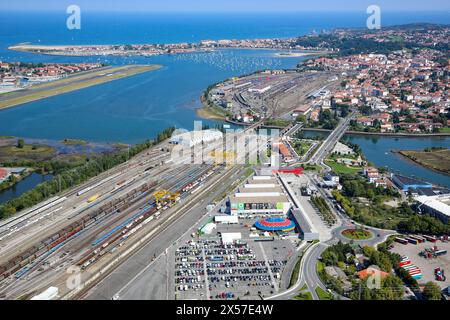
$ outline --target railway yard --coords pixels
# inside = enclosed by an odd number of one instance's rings
[[[208,98],[213,104],[222,108],[232,115],[233,120],[238,122],[249,123],[265,118],[275,118],[284,116],[287,113],[302,105],[308,96],[321,87],[328,86],[332,78],[332,74],[325,72],[314,72],[298,73],[294,70],[274,70],[261,72],[238,78],[232,78],[213,87],[208,94]]]
[[[9,219],[3,221],[0,225],[0,298],[5,299],[30,298],[52,286],[58,287],[58,298],[76,298],[79,290],[83,294],[90,288],[86,284],[95,285],[99,274],[103,274],[105,269],[116,268],[117,261],[131,254],[141,245],[146,246],[140,240],[156,237],[185,214],[192,207],[204,201],[207,195],[214,195],[204,206],[223,195],[227,188],[237,179],[227,179],[232,175],[241,176],[248,172],[243,165],[227,166],[216,163],[211,151],[222,147],[222,140],[215,143],[211,143],[202,150],[203,161],[193,165],[191,153],[172,156],[173,145],[165,142],[142,153],[79,187],[48,200]],[[216,192],[211,193],[217,186],[221,187]]]
[[[65,283],[70,274],[67,270],[76,266],[86,272],[80,273],[86,277],[102,264],[104,256],[117,254],[128,246],[127,239],[142,229],[153,229],[172,211],[175,204],[183,201],[202,187],[215,171],[221,168],[211,165],[194,165],[170,164],[170,153],[163,147],[159,146],[152,150],[141,154],[124,164],[90,181],[87,185],[54,198],[11,219],[3,221],[1,225],[0,269],[2,278],[1,287],[2,297],[7,299],[26,297],[46,288],[49,283]],[[68,288],[61,284],[59,293],[63,294]]]
[[[229,136],[206,141],[201,140],[201,149],[195,148],[199,137],[180,135],[147,150],[76,188],[63,193],[0,223],[0,299],[32,299],[48,291],[57,292],[52,298],[68,299],[263,299],[287,289],[292,269],[291,256],[297,255],[303,242],[299,238],[299,231],[286,216],[285,206],[292,205],[278,178],[270,178],[276,189],[268,193],[283,202],[264,205],[277,211],[277,215],[263,210],[257,214],[240,216],[236,224],[218,223],[208,232],[202,231],[204,227],[231,206],[229,195],[240,188],[262,163],[268,163],[267,148],[269,140],[275,144],[277,138],[259,135],[242,140],[241,136],[261,126],[267,116],[283,116],[330,80],[330,74],[300,74],[287,71],[270,75],[261,80],[261,74],[250,76],[251,89],[241,93],[233,92],[233,99],[252,101],[251,107],[258,105],[258,101],[265,101],[257,111],[261,116],[243,131],[236,131],[233,137]],[[256,224],[270,222],[264,220],[269,216],[277,216],[281,223],[290,223],[289,231],[264,231],[255,229]],[[213,136],[213,132],[205,132],[209,139]],[[225,239],[240,234],[238,239]],[[275,155],[270,161],[279,161]],[[255,188],[260,193],[266,189]]]
[[[268,214],[241,216],[237,224],[216,223],[215,229],[210,232],[204,232],[205,227],[218,217],[224,217],[225,199],[215,204],[213,208],[204,208],[224,188],[220,187],[208,195],[202,202],[191,207],[176,226],[172,226],[167,230],[174,231],[161,234],[135,254],[83,297],[87,299],[113,299],[128,300],[151,299],[180,299],[184,300],[197,299],[203,300],[260,299],[270,296],[286,288],[290,278],[290,270],[285,270],[286,262],[299,251],[302,242],[296,233],[289,234],[267,233],[255,230],[253,224]],[[223,234],[242,234],[242,239],[232,243],[224,243]],[[232,176],[240,177],[241,169],[234,167]],[[190,221],[186,229],[186,221]],[[237,189],[242,185],[238,184]]]

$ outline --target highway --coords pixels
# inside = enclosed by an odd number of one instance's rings
[[[338,125],[329,135],[326,140],[325,140],[311,157],[308,162],[309,163],[315,165],[324,165],[323,161],[333,149],[336,143],[340,140],[347,130],[351,120],[354,118],[355,114],[354,112],[346,118],[340,121]],[[324,169],[330,170],[327,165]]]
[[[372,237],[368,239],[355,241],[362,246],[375,246],[386,240],[389,235],[396,234],[391,230],[386,230],[365,226],[352,221],[346,214],[335,209],[334,204],[331,200],[331,194],[321,188],[318,182],[318,177],[316,173],[305,173],[311,184],[315,186],[321,195],[325,200],[336,219],[335,223],[329,227],[330,239],[323,242],[313,244],[303,249],[303,255],[300,266],[299,276],[295,284],[289,288],[266,299],[273,299],[280,300],[293,299],[305,285],[315,301],[319,299],[315,290],[318,286],[327,292],[327,289],[318,276],[316,268],[318,260],[325,249],[329,246],[335,244],[340,241],[346,243],[352,241],[341,234],[343,230],[357,226],[364,228],[372,233]],[[340,122],[333,132],[332,132],[311,157],[308,163],[321,165],[325,172],[332,170],[323,161],[333,149],[335,144],[340,140],[345,133],[351,120],[355,116],[354,112]],[[285,132],[286,135],[291,135],[295,131],[294,126]],[[336,299],[348,299],[335,293],[332,293]],[[283,277],[289,277],[286,273]],[[293,272],[290,268],[289,272]]]

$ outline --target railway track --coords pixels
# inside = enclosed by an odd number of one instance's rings
[[[141,249],[161,234],[167,231],[167,229],[183,217],[189,209],[188,208],[205,196],[203,194],[210,192],[210,189],[216,187],[218,184],[223,183],[233,175],[241,170],[240,166],[233,166],[226,169],[213,183],[203,190],[195,194],[195,196],[187,202],[181,205],[174,214],[170,215],[167,219],[161,222],[150,231],[146,230],[147,234],[149,232],[151,235],[145,242],[141,244],[125,257],[119,260],[123,262],[115,263],[107,273],[101,272],[98,278],[86,285],[78,292],[67,295],[62,299],[78,299],[84,297],[90,289],[103,280],[125,261],[132,256],[139,253]]]
[[[35,264],[23,269],[26,272],[16,275],[18,279],[28,273],[34,272],[48,260],[62,253],[66,257],[58,262],[58,264],[64,263],[70,260],[75,260],[80,261],[87,256],[86,254],[82,252],[81,257],[77,251],[83,251],[83,244],[85,246],[102,231],[105,231],[116,223],[119,223],[122,217],[111,220],[106,224],[99,224],[99,227],[93,229],[93,233],[91,234],[86,233],[87,237],[83,240],[81,244],[71,248],[71,250],[62,252],[71,243],[70,241],[76,239],[78,236],[73,238],[68,241],[67,236],[62,238],[64,239],[55,246],[49,249],[47,254],[42,260]],[[163,183],[160,186],[174,191],[183,189],[189,182],[199,178],[212,168],[212,166],[207,166],[203,168],[195,168],[189,171],[184,175],[180,177],[175,175],[169,178]],[[117,236],[117,232],[121,231],[124,227],[123,223],[115,231],[100,241],[96,242],[97,247],[88,251],[87,255],[91,254],[100,247],[104,246],[106,247],[111,243],[114,243],[121,235]],[[139,202],[132,206],[133,210],[129,211],[132,212],[143,203]],[[146,213],[149,217],[156,212],[155,210],[150,210]],[[149,205],[150,209],[154,209],[155,204],[154,202]],[[5,286],[2,291],[7,291],[10,286]],[[182,194],[182,198],[186,197],[187,193]],[[31,278],[36,279],[39,275],[36,275]],[[178,173],[183,172],[183,170],[178,169]],[[113,242],[111,242],[111,237],[115,237]],[[77,239],[76,243],[79,243],[81,239]],[[147,202],[148,200],[143,200],[143,202]],[[88,229],[82,229],[88,232]],[[145,221],[143,218],[141,222]],[[11,277],[11,272],[9,274]]]

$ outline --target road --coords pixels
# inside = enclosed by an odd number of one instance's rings
[[[299,276],[295,284],[284,291],[267,298],[280,300],[293,299],[306,284],[307,290],[311,293],[314,300],[319,299],[315,290],[318,286],[327,292],[327,289],[319,277],[316,270],[317,262],[325,249],[329,246],[335,244],[340,241],[348,244],[351,240],[342,235],[342,231],[349,228],[354,228],[357,226],[364,228],[372,233],[372,237],[364,240],[353,241],[363,246],[375,246],[386,240],[389,235],[396,234],[391,230],[385,230],[362,225],[353,221],[345,214],[335,209],[334,204],[331,200],[331,194],[319,187],[317,174],[313,173],[306,173],[307,178],[309,179],[311,184],[315,185],[320,194],[325,200],[336,218],[336,222],[330,227],[331,239],[320,243],[315,244],[306,248],[301,261]],[[325,171],[331,170],[323,161],[333,149],[335,144],[342,138],[355,114],[354,112],[341,121],[335,129],[327,138],[312,156],[308,162],[312,164],[317,164],[323,167]],[[334,297],[340,299],[347,299],[337,294],[333,293]],[[291,133],[294,131],[288,130],[287,134]],[[289,270],[290,274],[293,271]]]
[[[346,118],[340,121],[338,125],[329,135],[326,140],[325,140],[311,157],[308,162],[309,163],[315,165],[320,165],[324,166],[323,161],[333,149],[336,143],[340,140],[347,130],[351,120],[355,117],[355,113],[353,112]],[[325,167],[326,171],[331,169],[326,166]]]

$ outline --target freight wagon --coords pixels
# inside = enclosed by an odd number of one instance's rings
[[[401,261],[399,264],[400,267],[405,266],[411,264],[411,261],[409,260],[404,260],[406,261]]]
[[[0,267],[2,270],[5,269],[0,275],[0,280],[1,280],[15,273],[23,267],[37,259],[50,250],[55,250],[65,241],[104,216],[108,213],[109,214],[115,210],[111,205],[107,213],[99,209],[79,219],[70,225],[61,229],[60,231],[40,241],[37,245],[32,246],[23,253],[18,255],[10,260]],[[150,183],[144,183],[139,189],[141,193],[149,190],[156,185],[155,181]],[[126,199],[129,203],[137,192],[135,188],[134,190],[130,192],[130,199]],[[28,250],[32,251],[35,246],[39,248],[37,251],[25,258],[23,256],[29,254]],[[113,200],[113,203],[123,201],[119,199],[117,200]],[[57,200],[65,201],[65,197]],[[20,276],[24,274],[27,270],[25,272],[20,274]]]
[[[409,238],[413,239],[418,241],[418,243],[422,243],[426,241],[425,240],[424,238],[413,235],[410,235]]]
[[[397,242],[405,245],[408,244],[408,241],[402,238],[396,237],[395,240],[395,242]]]
[[[424,235],[423,237],[428,241],[430,242],[434,242],[433,243],[437,241],[437,239],[433,236]]]

